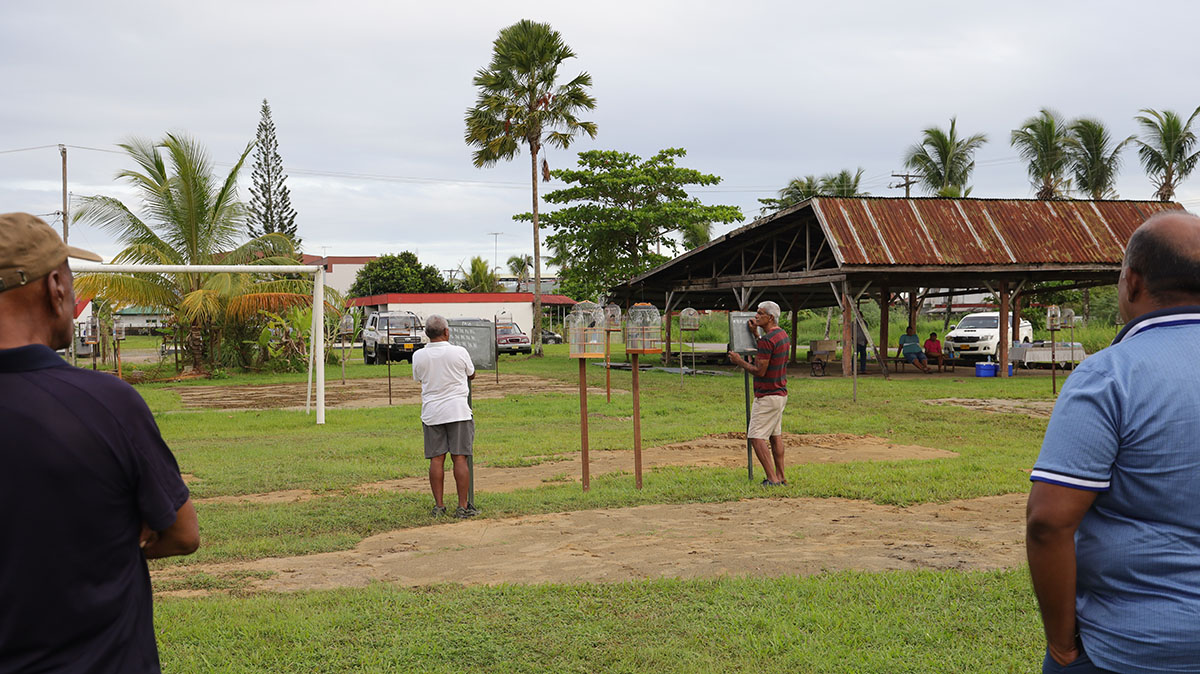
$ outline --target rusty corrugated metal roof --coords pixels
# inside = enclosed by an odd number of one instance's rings
[[[1148,216],[1164,210],[1184,210],[1179,203],[1151,201],[1041,201],[1035,200],[856,198],[818,197],[811,200],[813,208],[833,246],[839,265],[954,265],[1120,263],[1129,237]]]

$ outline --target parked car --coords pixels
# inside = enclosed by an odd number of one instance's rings
[[[392,312],[377,312],[369,315],[362,331],[363,355],[365,364],[382,364],[388,361],[404,360],[411,363],[413,353],[424,346],[427,342],[420,319],[411,311],[396,311]]]
[[[959,323],[950,326],[951,330],[946,334],[945,341],[953,350],[956,357],[972,358],[996,357],[998,349],[1000,334],[998,312],[969,313]],[[1014,341],[1031,342],[1033,333],[1032,325],[1027,319],[1021,319],[1018,334],[1013,336]]]
[[[559,334],[549,329],[542,329],[542,344],[562,344],[564,341],[563,337]]]
[[[496,334],[497,352],[501,354],[506,353],[519,353],[530,354],[532,350],[530,339],[515,323],[497,323],[496,328]]]

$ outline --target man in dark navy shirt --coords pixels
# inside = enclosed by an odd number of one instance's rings
[[[160,672],[153,626],[151,588],[145,559],[192,553],[199,545],[197,518],[176,463],[142,398],[129,386],[112,375],[70,367],[53,350],[66,347],[73,337],[74,293],[67,257],[100,260],[94,254],[67,246],[46,223],[29,214],[3,214],[0,223],[0,672]]]

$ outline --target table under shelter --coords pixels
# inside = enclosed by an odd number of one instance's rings
[[[762,300],[772,300],[792,313],[794,331],[798,310],[837,307],[842,311],[842,345],[852,344],[852,323],[861,320],[856,306],[863,297],[879,301],[884,317],[897,291],[908,291],[910,322],[915,322],[918,299],[931,288],[949,289],[946,296],[988,291],[1000,301],[1000,363],[1008,362],[1009,335],[1017,333],[1021,300],[1034,293],[1037,282],[1059,281],[1055,291],[1116,283],[1127,242],[1135,229],[1153,213],[1184,208],[1175,202],[1108,200],[1026,200],[926,198],[815,197],[738,228],[610,289],[617,303],[650,302],[664,307],[667,316],[685,306],[709,310],[748,310]],[[877,345],[885,352],[889,343],[887,320],[880,321]],[[850,376],[853,358],[842,357],[842,373]],[[671,322],[667,321],[665,358],[670,356]]]

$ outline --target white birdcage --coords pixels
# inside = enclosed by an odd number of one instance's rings
[[[1050,305],[1047,309],[1047,330],[1054,331],[1061,329],[1061,309],[1056,305]]]
[[[620,306],[614,303],[610,303],[604,307],[605,325],[608,332],[620,332],[622,328],[622,312]]]
[[[656,307],[647,303],[639,303],[631,307],[628,313],[626,321],[626,353],[657,354],[662,352],[662,327],[661,316]]]
[[[605,311],[597,304],[588,301],[584,301],[576,304],[566,319],[569,345],[569,357],[574,358],[603,358],[605,354],[605,344],[606,328]]]
[[[113,338],[118,341],[124,340],[126,336],[126,327],[122,321],[116,320],[113,324]]]
[[[680,311],[679,315],[680,323],[680,329],[683,331],[695,331],[699,330],[700,324],[700,313],[694,308],[689,307]]]

